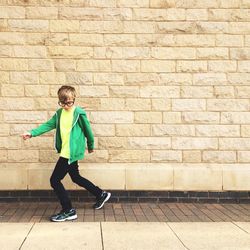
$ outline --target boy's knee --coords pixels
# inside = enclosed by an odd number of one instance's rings
[[[52,175],[50,178],[50,184],[52,188],[55,188],[60,181],[61,180],[57,180],[59,179],[53,177]]]

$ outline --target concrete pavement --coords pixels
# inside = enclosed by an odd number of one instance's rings
[[[77,222],[72,222],[54,223],[50,222],[40,223],[0,223],[0,250],[33,249],[54,249],[68,249],[72,250],[76,249],[91,250],[161,250],[171,249],[175,250],[182,249],[198,250],[205,249],[210,250],[214,249],[219,250],[223,249],[242,250],[250,250],[250,222]]]

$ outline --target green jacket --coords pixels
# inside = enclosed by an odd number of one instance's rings
[[[84,158],[85,148],[86,143],[85,136],[87,139],[87,145],[90,150],[94,149],[94,137],[91,129],[90,124],[87,118],[86,113],[82,108],[76,107],[74,111],[72,128],[70,134],[70,154],[69,165],[73,162]],[[58,153],[62,152],[61,151],[62,145],[62,141],[60,133],[60,119],[62,111],[62,107],[56,111],[56,112],[51,119],[46,122],[38,127],[30,131],[32,137],[36,137],[53,129],[56,129],[55,140],[55,147]]]

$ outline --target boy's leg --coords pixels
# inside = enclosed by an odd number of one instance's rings
[[[96,198],[100,197],[103,191],[103,190],[99,188],[100,187],[94,185],[92,182],[87,179],[83,177],[79,174],[78,164],[77,160],[76,162],[74,162],[69,166],[69,170],[68,171],[71,178],[73,182],[82,187],[83,187],[95,196],[96,196]]]
[[[63,210],[70,210],[72,207],[72,205],[67,193],[61,181],[65,176],[67,173],[69,169],[68,163],[68,159],[60,157],[57,162],[54,170],[51,176],[50,181],[51,185],[55,192],[61,204]]]

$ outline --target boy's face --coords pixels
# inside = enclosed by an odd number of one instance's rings
[[[59,100],[58,104],[65,110],[68,111],[73,107],[75,99],[72,97],[67,98],[66,100],[62,101]]]

